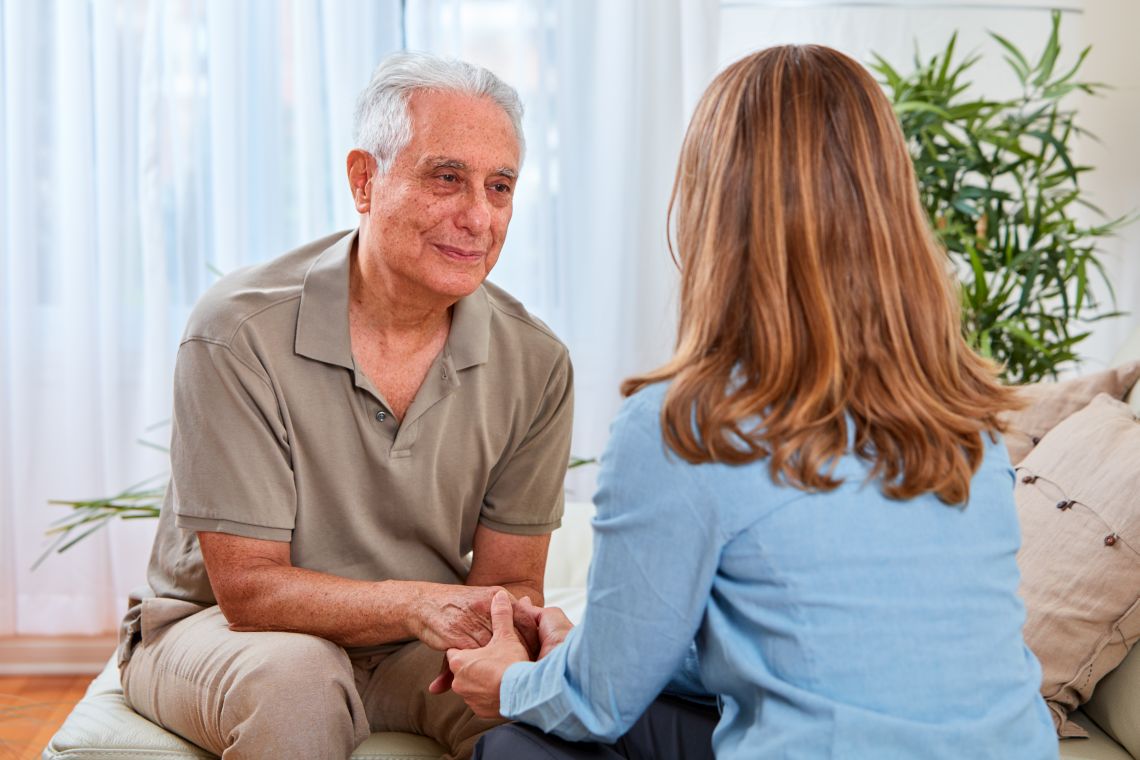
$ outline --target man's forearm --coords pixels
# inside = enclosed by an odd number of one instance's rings
[[[491,638],[490,603],[497,589],[513,585],[512,593],[540,602],[541,568],[531,573],[495,570],[494,563],[474,563],[466,585],[394,580],[374,582],[348,579],[292,566],[289,543],[260,540],[214,532],[197,533],[209,579],[222,612],[234,630],[303,632],[319,636],[343,646],[370,646],[415,638],[438,650],[484,646]]]
[[[465,583],[471,586],[496,586],[506,588],[517,600],[527,596],[537,607],[544,604],[543,581],[550,535],[529,536],[501,533],[480,525],[476,530],[473,542],[473,561]]]
[[[239,631],[291,631],[317,635],[345,647],[377,645],[416,637],[421,603],[433,584],[394,580],[375,582],[346,579],[302,568],[268,564],[263,567],[247,570],[239,583],[232,583],[218,601],[232,628]]]

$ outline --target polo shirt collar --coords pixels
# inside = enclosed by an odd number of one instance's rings
[[[355,366],[352,358],[348,317],[349,265],[358,234],[354,230],[339,239],[321,253],[306,274],[302,288],[295,341],[295,351],[299,355],[352,370]]]
[[[456,371],[485,363],[489,354],[491,307],[485,287],[481,285],[473,293],[457,302],[453,308],[452,321],[446,348]]]
[[[357,240],[357,230],[343,236],[322,252],[307,273],[302,287],[294,349],[299,355],[352,370],[356,367],[352,356],[348,317],[349,266]],[[473,293],[457,302],[453,310],[451,327],[445,350],[456,371],[487,362],[489,353],[491,308],[486,289],[481,285]]]

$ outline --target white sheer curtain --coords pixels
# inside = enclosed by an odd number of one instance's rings
[[[166,469],[163,454],[136,444],[136,436],[168,415],[172,358],[187,311],[219,271],[271,257],[304,240],[356,222],[340,188],[353,100],[379,58],[405,43],[487,64],[520,89],[527,106],[528,157],[507,251],[494,275],[564,336],[576,361],[579,405],[575,452],[597,454],[604,443],[620,378],[664,360],[672,343],[674,273],[665,246],[664,211],[687,113],[715,67],[716,0],[387,0],[269,0],[258,2],[159,0],[0,0],[3,93],[0,97],[0,292],[5,316],[0,333],[0,634],[96,633],[115,627],[127,591],[142,580],[153,527],[150,521],[120,524],[29,571],[44,546],[42,531],[60,513],[46,499],[102,495]],[[161,426],[145,435],[162,445],[169,432]],[[588,475],[575,496],[589,497]]]
[[[401,0],[268,0],[260,2],[170,0],[1,0],[0,5],[0,170],[0,483],[0,634],[95,633],[115,628],[129,589],[143,581],[153,522],[121,523],[30,570],[44,546],[43,531],[63,510],[46,500],[104,495],[166,469],[165,456],[134,441],[152,424],[168,417],[172,360],[187,311],[217,272],[272,257],[299,243],[356,222],[342,180],[354,101],[379,58],[402,45]],[[167,429],[144,432],[150,440],[165,446]]]
[[[667,359],[673,344],[675,272],[666,247],[665,214],[682,136],[692,107],[716,68],[717,0],[409,0],[407,4],[407,46],[465,58],[484,64],[518,87],[527,109],[525,120],[528,147],[507,242],[492,279],[512,292],[554,329],[570,348],[576,375],[575,454],[596,456],[604,448],[609,422],[620,403],[619,380]],[[570,479],[571,497],[586,500],[592,495],[592,473],[579,471]]]

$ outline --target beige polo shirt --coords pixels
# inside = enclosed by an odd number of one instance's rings
[[[560,524],[571,428],[572,372],[567,351],[550,330],[501,289],[487,283],[454,306],[450,335],[403,420],[397,421],[367,377],[356,367],[351,351],[348,322],[349,265],[357,237],[354,231],[322,239],[265,264],[235,272],[219,281],[195,307],[177,356],[171,456],[172,478],[160,520],[147,580],[157,596],[215,604],[194,532],[213,531],[290,543],[293,565],[348,578],[368,580],[397,579],[463,583],[477,523],[505,533],[547,534]]]

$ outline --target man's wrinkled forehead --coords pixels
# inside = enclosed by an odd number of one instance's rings
[[[419,161],[420,165],[431,170],[449,168],[464,173],[470,173],[476,169],[461,159],[440,155],[428,155]],[[518,170],[512,166],[503,165],[492,168],[488,173],[492,176],[500,176],[510,179],[517,179]]]
[[[425,155],[416,159],[417,164],[429,157],[458,160],[468,164],[468,168],[491,170],[489,166],[475,167],[459,147],[469,151],[474,146],[470,140],[471,131],[477,133],[476,145],[481,148],[502,148],[505,152],[500,155],[495,168],[509,169],[517,176],[522,159],[522,145],[521,136],[509,113],[491,98],[459,91],[426,89],[411,93],[406,104],[411,132],[411,145],[419,144]]]

